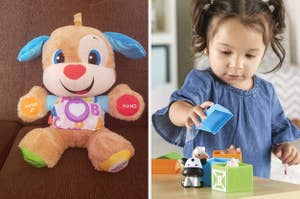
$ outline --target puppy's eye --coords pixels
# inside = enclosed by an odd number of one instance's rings
[[[60,49],[56,51],[53,58],[53,62],[54,64],[63,63],[64,61],[64,55],[61,49]]]
[[[91,50],[88,56],[88,63],[92,64],[99,65],[101,61],[101,56],[99,52],[97,50],[93,49],[94,50]]]

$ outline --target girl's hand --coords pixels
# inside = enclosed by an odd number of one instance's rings
[[[273,151],[274,154],[281,160],[283,164],[288,164],[289,166],[292,165],[296,165],[300,163],[300,156],[298,151],[295,146],[289,143],[281,143],[283,144],[279,144]]]
[[[234,154],[241,153],[241,148],[240,147],[236,148],[235,147],[234,145],[230,145],[230,147],[228,149],[220,151],[222,152],[220,153],[227,154]]]
[[[213,105],[214,105],[214,103],[210,101],[206,101],[201,104],[196,106],[191,107],[185,120],[185,124],[186,128],[191,129],[192,129],[193,124],[197,124],[195,125],[200,126],[201,124],[200,120],[199,122],[199,116],[202,120],[206,119],[205,110],[207,108]]]

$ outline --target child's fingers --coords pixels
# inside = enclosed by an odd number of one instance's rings
[[[191,114],[190,118],[192,121],[192,122],[198,126],[202,125],[201,124],[201,123],[198,118],[198,116],[195,112]]]
[[[287,158],[282,160],[283,163],[291,164],[289,163],[295,158],[296,154],[297,153],[295,149],[292,148],[290,153],[288,157]]]
[[[276,156],[280,159],[281,159],[282,153],[282,151],[280,150],[276,152],[275,155]]]
[[[202,109],[204,109],[214,105],[214,103],[210,101],[207,101],[203,102],[200,106]]]
[[[202,120],[206,119],[206,116],[203,110],[200,106],[196,106],[194,110],[197,115],[201,117]]]
[[[194,123],[192,119],[190,118],[189,118],[185,121],[185,125],[188,130],[192,130]],[[200,124],[201,126],[201,123]]]
[[[282,153],[282,147],[278,146],[279,147],[275,147],[277,148],[273,150],[274,155],[280,159],[281,159]]]
[[[300,158],[299,153],[296,153],[296,154],[293,159],[289,162],[288,163],[289,166],[294,165],[296,165],[300,163]]]
[[[192,123],[189,119],[185,121],[185,125],[188,130],[191,130],[192,128]]]
[[[282,152],[281,159],[283,162],[291,155],[292,151],[292,147],[284,147],[283,149],[282,147]]]

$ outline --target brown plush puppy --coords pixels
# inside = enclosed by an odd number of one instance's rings
[[[50,36],[40,36],[32,40],[23,47],[18,56],[18,61],[28,61],[42,55],[43,71],[43,82],[46,89],[35,85],[27,94],[20,98],[18,105],[18,116],[26,122],[31,122],[45,116],[51,110],[50,127],[34,129],[25,135],[19,144],[25,160],[36,167],[54,167],[67,147],[82,147],[87,148],[89,157],[95,169],[110,172],[116,172],[125,168],[134,153],[134,149],[130,142],[121,136],[104,127],[104,116],[106,112],[116,118],[130,121],[135,120],[143,113],[144,105],[142,97],[137,93],[124,84],[117,85],[106,95],[101,95],[112,87],[116,78],[116,70],[114,58],[114,50],[129,58],[135,59],[145,57],[145,50],[137,41],[123,34],[114,32],[103,32],[90,27],[82,26],[80,13],[74,16],[74,25],[57,28]],[[48,90],[54,95],[49,95]]]

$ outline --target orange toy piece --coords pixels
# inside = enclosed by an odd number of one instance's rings
[[[213,153],[213,157],[216,158],[232,158],[239,159],[240,162],[242,162],[242,153],[240,148],[235,148],[232,144],[228,149],[224,150],[214,150]]]
[[[170,159],[152,159],[152,174],[178,174],[182,171],[181,170],[180,164],[178,160]]]
[[[216,158],[235,158],[240,160],[241,163],[242,161],[242,154],[241,152],[237,153],[224,153],[223,150],[214,150],[213,153],[213,157]]]

